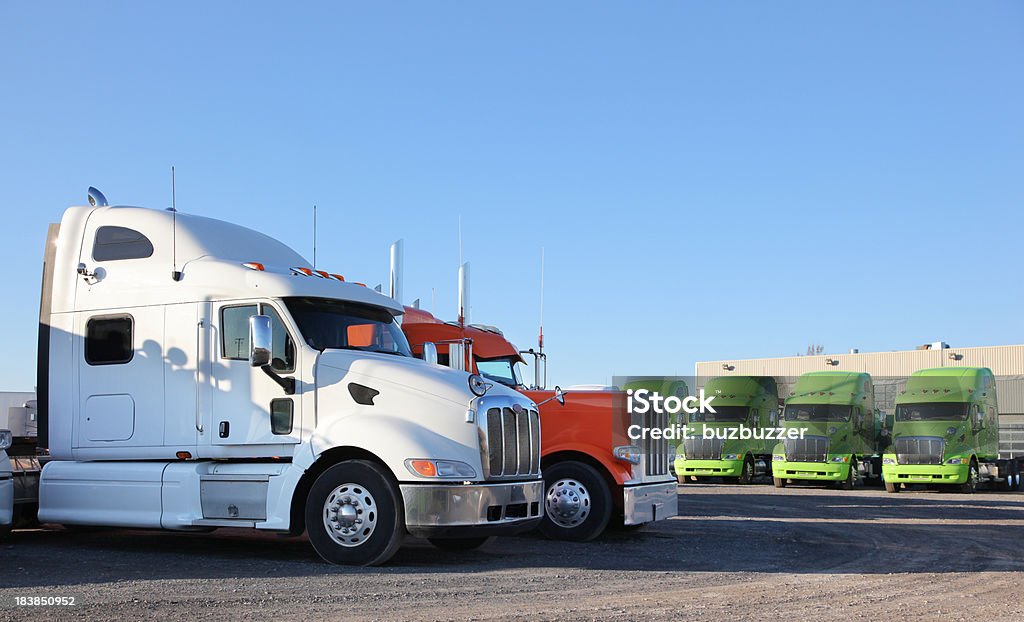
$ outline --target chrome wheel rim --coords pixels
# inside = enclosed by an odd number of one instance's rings
[[[374,498],[364,486],[352,483],[345,483],[335,488],[326,498],[323,510],[323,520],[327,533],[336,544],[348,548],[360,546],[372,536],[376,526],[378,514],[377,506]]]
[[[548,488],[545,503],[546,514],[553,523],[564,528],[571,528],[582,524],[590,514],[591,508],[591,499],[588,490],[579,481],[572,479],[559,479]]]

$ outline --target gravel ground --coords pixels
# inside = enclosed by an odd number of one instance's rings
[[[227,529],[206,535],[123,530],[81,533],[45,529],[19,532],[1,546],[0,619],[56,620],[74,616],[98,620],[131,619],[194,620],[201,618],[298,620],[347,617],[390,620],[605,619],[742,620],[750,619],[939,620],[1023,620],[1024,604],[1019,595],[1024,581],[1024,496],[1006,493],[950,494],[921,491],[892,495],[870,488],[846,492],[818,488],[689,484],[680,488],[680,516],[631,533],[612,532],[592,543],[549,542],[537,536],[496,539],[477,552],[443,553],[422,541],[411,540],[385,568],[337,568],[322,563],[305,541]],[[13,596],[76,596],[75,609],[12,607]]]

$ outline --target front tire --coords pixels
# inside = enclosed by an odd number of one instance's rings
[[[742,485],[747,485],[752,483],[754,478],[755,468],[754,462],[752,457],[748,455],[745,457],[743,465],[741,469],[741,474],[736,482]]]
[[[544,516],[539,528],[542,534],[551,539],[583,542],[592,540],[602,533],[608,524],[612,513],[612,498],[608,485],[597,470],[583,462],[565,461],[544,469],[545,491]]]
[[[396,487],[383,469],[374,463],[362,460],[351,460],[334,465],[319,476],[310,490],[305,509],[306,526],[310,542],[318,554],[328,563],[348,565],[380,565],[389,560],[401,545],[405,530],[403,513]]]
[[[980,476],[977,461],[972,458],[969,466],[967,480],[960,488],[961,492],[971,494],[976,492],[979,484]]]
[[[900,484],[887,481],[884,482],[885,489],[887,493],[900,493]]]
[[[843,481],[839,483],[839,488],[842,490],[851,490],[854,488],[856,481],[856,471],[857,467],[855,459],[851,458],[849,465],[848,477]]]
[[[786,478],[773,477],[773,484],[775,488],[785,488],[787,483]]]

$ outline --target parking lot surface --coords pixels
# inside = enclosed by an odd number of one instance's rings
[[[57,620],[73,616],[101,620],[126,618],[174,620],[221,619],[300,620],[324,618],[438,620],[670,619],[674,620],[825,619],[1024,620],[1024,495],[1006,493],[952,494],[920,491],[889,495],[880,489],[838,490],[791,486],[783,490],[764,485],[688,484],[679,488],[680,516],[633,532],[611,532],[591,543],[550,542],[534,535],[494,540],[478,551],[446,553],[412,539],[385,568],[335,568],[322,562],[304,540],[227,529],[206,535],[120,530],[79,533],[56,528],[17,532],[0,547],[4,570],[0,582],[0,619]],[[56,607],[14,607],[14,596],[69,596],[77,599],[73,612]]]

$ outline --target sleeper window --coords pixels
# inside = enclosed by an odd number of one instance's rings
[[[104,226],[98,228],[95,238],[93,250],[93,260],[98,261],[106,261],[147,258],[153,255],[153,245],[147,237],[138,231],[124,227],[114,226]]]
[[[92,318],[88,321],[86,329],[85,348],[85,360],[91,365],[125,364],[131,361],[134,353],[132,336],[133,322],[130,316]]]

